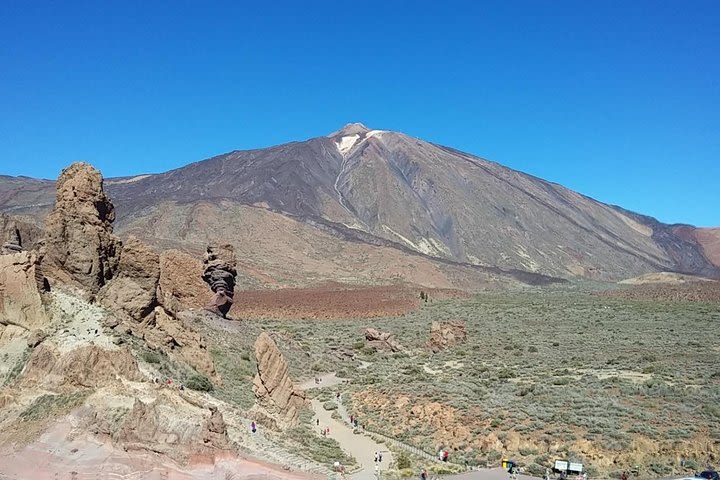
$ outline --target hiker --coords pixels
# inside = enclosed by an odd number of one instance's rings
[[[357,428],[358,428],[358,420],[359,419],[355,418],[354,423],[354,427]]]
[[[337,392],[336,395],[336,400],[338,400],[339,401],[341,396],[340,392]]]
[[[316,425],[319,426],[319,425],[320,421],[319,423],[319,418],[317,418],[316,421]]]
[[[420,480],[427,480],[427,473],[424,467],[423,469],[422,467],[420,475]]]
[[[251,424],[251,429],[252,433],[256,433],[257,429],[255,421],[252,421]]]
[[[375,452],[374,455],[374,462],[377,463],[378,461],[379,455],[378,457],[378,452]]]
[[[379,452],[378,455],[378,462],[382,462],[382,452]]]
[[[447,450],[444,450],[443,453],[443,459],[442,457],[443,462],[447,462],[448,461],[449,453]]]
[[[350,423],[353,424],[354,422],[354,415],[351,415],[350,418]]]

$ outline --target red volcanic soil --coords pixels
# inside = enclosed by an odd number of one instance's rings
[[[418,308],[421,304],[420,291],[426,292],[430,301],[448,298],[460,298],[468,296],[463,292],[447,289],[429,289],[402,285],[360,287],[337,284],[332,284],[310,288],[291,288],[287,289],[236,291],[232,315],[237,318],[296,319],[355,319],[403,315]]]
[[[720,282],[716,281],[699,281],[680,284],[649,284],[635,285],[626,289],[604,292],[600,295],[612,298],[632,300],[655,301],[686,301],[699,302],[720,303]]]

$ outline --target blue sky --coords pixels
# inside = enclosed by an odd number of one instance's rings
[[[564,185],[592,197],[673,222],[720,227],[720,1],[526,1],[470,2],[444,1],[163,2],[28,2],[8,0],[0,8],[0,174],[54,178],[62,167],[76,160],[88,160],[109,176],[163,171],[234,149],[255,148],[327,134],[349,122],[361,121],[372,128],[395,130],[463,150]]]

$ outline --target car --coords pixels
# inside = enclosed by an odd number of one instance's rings
[[[720,475],[717,471],[713,470],[706,470],[698,474],[696,474],[696,478],[700,478],[708,480],[720,480]]]

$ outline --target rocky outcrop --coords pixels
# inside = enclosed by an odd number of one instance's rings
[[[204,424],[202,437],[205,445],[210,445],[216,448],[223,449],[228,448],[230,443],[227,432],[227,427],[222,414],[216,406],[210,406],[210,410],[211,414],[209,419]]]
[[[22,250],[31,250],[35,249],[45,233],[33,223],[22,217],[18,217],[0,213],[0,250],[0,254],[9,254],[16,253]]]
[[[84,346],[62,354],[45,341],[37,346],[30,357],[20,380],[20,386],[40,386],[46,388],[73,387],[98,387],[117,382],[122,378],[133,381],[142,381],[143,377],[138,368],[137,362],[129,350],[122,348],[109,350],[96,346]]]
[[[433,321],[431,327],[430,337],[426,343],[426,347],[435,353],[457,344],[462,343],[466,340],[466,325],[464,321],[458,320],[451,320],[447,322],[441,322]]]
[[[3,254],[13,254],[22,251],[21,241],[20,234],[19,230],[14,222],[10,221],[6,226],[4,230],[6,235],[4,235],[5,241],[2,245],[0,253]]]
[[[141,336],[151,348],[159,349],[183,361],[211,379],[216,384],[221,383],[221,379],[215,368],[213,360],[203,336],[197,332],[184,320],[169,313],[163,308],[159,306],[154,310],[152,319],[144,330],[140,331],[139,336]]]
[[[134,237],[129,237],[122,247],[116,276],[98,292],[98,301],[110,309],[122,322],[111,322],[113,327],[128,329],[136,337],[143,338],[151,348],[161,350],[180,359],[211,379],[217,384],[220,380],[204,339],[185,322],[174,315],[161,303],[169,297],[163,294],[158,295],[161,272],[160,256],[146,245]]]
[[[365,338],[368,346],[378,351],[384,351],[397,352],[405,350],[394,338],[394,334],[387,332],[383,332],[373,328],[367,328],[365,331]]]
[[[20,252],[15,254],[5,255],[0,255],[0,326],[14,325],[27,330],[46,327],[49,322],[48,317],[41,294],[44,290],[43,277],[39,272],[38,257],[34,252]]]
[[[46,234],[44,250],[43,269],[47,276],[58,281],[80,287],[91,296],[97,293],[104,284],[114,276],[117,266],[121,243],[112,233],[112,223],[115,217],[114,207],[103,191],[103,181],[100,173],[87,163],[75,163],[62,172],[57,182],[56,203],[46,220]]]
[[[147,450],[166,454],[177,460],[183,460],[193,453],[208,452],[214,449],[229,449],[230,443],[227,433],[227,428],[222,415],[216,407],[210,407],[210,417],[202,421],[194,411],[179,411],[175,405],[161,398],[151,403],[145,403],[138,399],[135,400],[132,410],[126,415],[117,431],[112,435],[113,441],[121,445],[127,450]]]
[[[235,279],[237,275],[236,266],[236,260],[233,247],[230,245],[210,245],[207,249],[204,262],[205,267],[202,278],[210,287],[214,294],[206,308],[208,310],[225,317],[232,306],[234,293]]]
[[[191,308],[201,308],[207,304],[207,287],[202,280],[203,270],[203,263],[192,255],[176,250],[167,250],[160,253],[160,273],[158,295],[160,303],[169,311],[174,313]]]
[[[98,294],[98,301],[126,317],[140,321],[153,312],[158,303],[156,293],[160,272],[158,254],[134,237],[129,237],[122,247],[120,255],[116,277],[102,288]]]
[[[297,425],[299,411],[305,401],[304,393],[300,390],[295,388],[288,374],[288,365],[282,354],[273,340],[267,333],[263,332],[259,336],[255,343],[255,350],[257,370],[254,380],[253,391],[256,398],[256,403],[252,410],[257,419],[266,421],[273,427],[280,430],[285,430]]]

